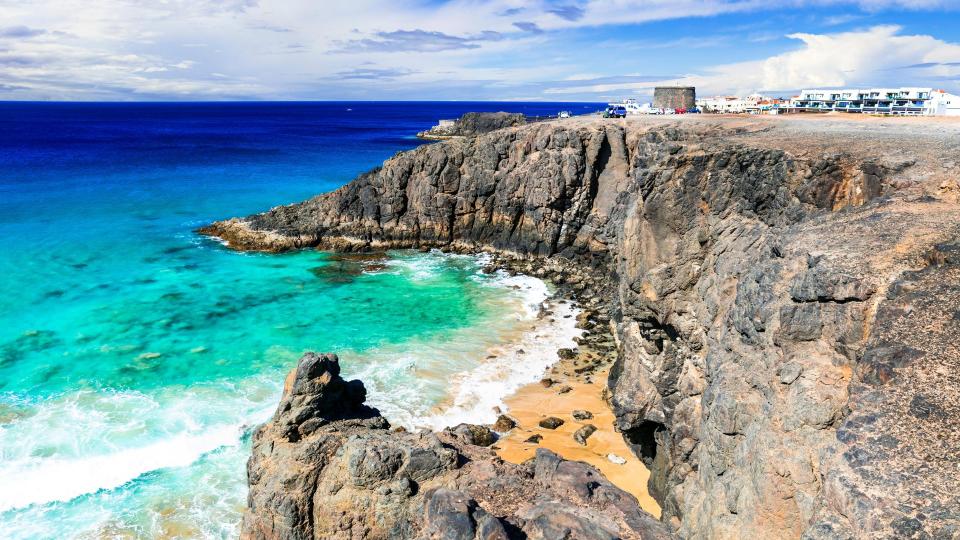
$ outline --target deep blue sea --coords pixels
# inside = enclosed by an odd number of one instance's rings
[[[480,258],[393,251],[381,264],[365,264],[314,251],[277,255],[235,253],[193,231],[216,219],[249,214],[336,188],[395,153],[422,144],[413,134],[468,111],[507,111],[538,115],[597,111],[601,104],[541,103],[324,103],[0,103],[0,430],[0,536],[7,538],[235,538],[245,501],[245,469],[251,430],[273,413],[285,374],[305,350],[339,352],[347,376],[364,378],[373,402],[398,425],[436,427],[462,420],[491,420],[493,405],[524,381],[536,380],[557,349],[576,333],[566,318],[548,329],[536,317],[538,305],[550,294],[543,282],[530,278],[482,274]]]

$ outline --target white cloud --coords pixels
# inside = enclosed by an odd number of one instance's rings
[[[510,86],[520,95],[543,95],[544,81],[563,81],[572,73],[597,71],[595,65],[569,65],[562,52],[546,57],[554,35],[569,29],[772,9],[769,0],[453,0],[438,5],[417,0],[355,0],[351,2],[322,2],[295,0],[0,0],[0,98],[63,99],[103,99],[187,97],[202,98],[461,97],[498,97],[492,91]],[[796,34],[800,49],[759,63],[731,64],[683,78],[717,91],[743,86],[778,88],[882,78],[869,55],[880,55],[873,45],[901,64],[941,63],[910,71],[928,77],[949,77],[954,69],[937,49],[952,51],[955,46],[928,36],[900,36],[889,26],[863,33],[826,35]],[[947,0],[783,0],[777,6],[854,6],[873,11],[893,8],[942,9],[957,7]],[[556,91],[571,95],[645,88],[648,77],[623,78],[621,73],[597,73],[579,88],[568,84],[556,85]],[[709,46],[715,38],[697,36],[674,39],[674,46]],[[451,89],[448,94],[424,93],[438,88]],[[877,40],[867,47],[857,39]]]
[[[589,87],[557,88],[548,91],[555,94],[580,93],[607,93],[628,90],[645,94],[658,84],[687,84],[697,86],[699,94],[748,94],[756,91],[783,92],[812,87],[911,85],[940,87],[946,82],[954,84],[960,77],[960,44],[946,42],[927,35],[901,35],[898,26],[878,26],[866,30],[833,34],[792,34],[787,37],[803,43],[797,50],[773,56],[763,60],[719,65],[703,73],[652,83],[624,85],[597,85]]]

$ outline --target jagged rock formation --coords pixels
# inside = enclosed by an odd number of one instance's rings
[[[526,123],[526,118],[524,114],[503,112],[483,113],[471,112],[463,115],[450,126],[442,125],[435,126],[429,130],[418,133],[419,138],[434,140],[443,140],[461,137],[472,137],[500,129],[519,126]]]
[[[564,538],[657,540],[671,537],[665,526],[639,508],[634,498],[606,481],[594,468],[582,463],[565,461],[542,449],[532,461],[520,466],[497,460],[483,444],[493,443],[488,429],[464,425],[437,434],[390,431],[388,422],[374,409],[364,405],[365,391],[361,382],[342,380],[336,355],[305,354],[288,379],[279,408],[271,421],[258,429],[253,438],[253,454],[249,462],[249,511],[244,515],[243,538],[273,538],[296,539],[375,539],[398,538],[470,540],[507,540],[518,537],[547,540]]]
[[[959,128],[889,123],[762,119],[726,120],[543,123],[420,148],[399,155],[335,192],[246,218],[216,223],[203,230],[236,248],[275,251],[314,246],[344,251],[407,247],[438,247],[463,251],[496,250],[523,259],[549,258],[573,262],[607,279],[620,351],[609,384],[620,431],[653,471],[649,488],[664,508],[663,520],[683,538],[960,538],[960,369],[958,297],[960,293],[958,177]]]

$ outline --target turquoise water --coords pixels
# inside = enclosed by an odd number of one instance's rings
[[[490,419],[493,405],[520,381],[537,379],[546,359],[575,333],[568,318],[548,328],[535,315],[549,292],[535,279],[482,273],[479,258],[395,251],[376,261],[347,260],[316,251],[277,255],[235,253],[192,231],[211,220],[248,213],[331,189],[395,152],[419,144],[407,135],[430,125],[437,116],[436,106],[407,110],[368,110],[367,116],[348,116],[344,105],[125,105],[0,104],[0,276],[0,536],[11,538],[235,538],[245,500],[245,471],[251,429],[273,414],[285,375],[307,350],[339,352],[346,376],[364,379],[373,402],[396,424],[437,427],[465,419]],[[543,358],[519,361],[516,351],[523,346],[529,357],[543,347]]]
[[[396,252],[383,268],[354,276],[355,269],[341,268],[325,254],[313,252],[279,256],[235,254],[205,239],[183,238],[186,246],[162,269],[135,276],[114,276],[100,284],[61,283],[66,292],[46,300],[17,327],[4,330],[4,387],[0,508],[30,506],[1,514],[7,536],[53,537],[64,528],[110,536],[112,531],[141,535],[232,536],[243,504],[243,465],[249,453],[245,441],[251,427],[268,418],[276,404],[284,376],[305,350],[339,351],[348,376],[362,375],[385,412],[408,412],[395,420],[431,415],[448,396],[447,376],[470,369],[489,347],[509,340],[518,319],[524,319],[528,290],[505,287],[505,277],[483,275],[475,258]],[[55,309],[59,301],[71,309]]]

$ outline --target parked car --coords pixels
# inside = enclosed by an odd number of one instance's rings
[[[701,112],[700,108],[694,107],[687,110],[688,115],[689,114],[700,114]]]
[[[663,114],[667,115],[671,115],[676,114],[676,113],[675,109],[670,108],[666,108],[663,110]]]
[[[626,108],[622,106],[609,106],[605,111],[603,115],[604,118],[625,118],[627,114]]]

